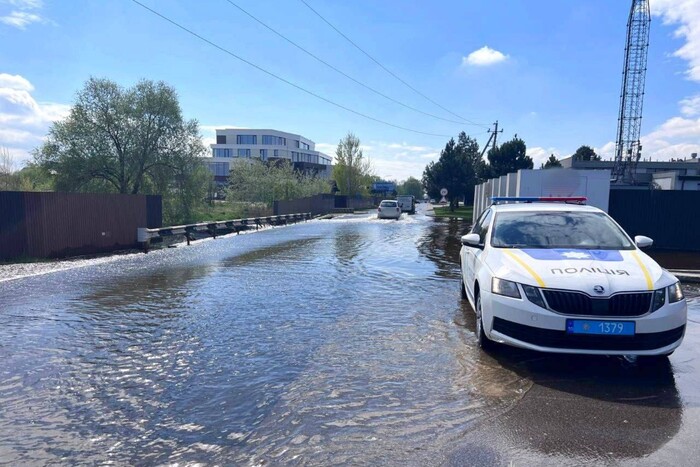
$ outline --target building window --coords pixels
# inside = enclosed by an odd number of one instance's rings
[[[237,149],[237,156],[240,157],[245,157],[250,158],[251,154],[251,149]]]
[[[275,136],[269,135],[263,135],[262,138],[262,144],[265,145],[277,145],[286,146],[286,138],[282,137]]]
[[[232,151],[232,149],[217,148],[213,148],[213,157],[217,157],[224,158],[228,157],[229,158],[233,156]]]
[[[226,141],[226,135],[218,135],[217,133],[216,138],[216,144],[227,144]]]
[[[253,145],[257,144],[257,136],[255,135],[237,135],[236,138],[236,144],[253,144]]]
[[[226,162],[209,162],[208,166],[213,175],[216,176],[224,177],[229,175],[229,164]]]
[[[263,160],[267,160],[268,156],[268,150],[266,149],[260,149],[260,158]]]
[[[309,144],[303,142],[299,143],[301,144],[301,148],[306,150],[310,150],[310,148]]]
[[[279,157],[279,151],[278,149],[274,149],[273,152],[274,157]]]

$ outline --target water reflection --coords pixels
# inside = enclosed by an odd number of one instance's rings
[[[418,250],[427,258],[434,262],[438,268],[437,275],[447,278],[451,278],[458,277],[459,265],[459,252],[461,248],[461,236],[467,233],[471,227],[471,223],[457,219],[451,219],[435,218],[429,225],[425,234],[417,243]]]

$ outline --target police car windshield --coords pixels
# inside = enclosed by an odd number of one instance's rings
[[[503,212],[496,214],[490,246],[504,248],[574,248],[612,250],[635,249],[629,239],[611,219],[602,213],[590,212]]]

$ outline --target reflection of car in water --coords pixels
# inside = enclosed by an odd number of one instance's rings
[[[682,402],[676,386],[671,362],[667,359],[660,359],[651,364],[628,364],[622,358],[582,355],[534,354],[530,351],[503,347],[491,354],[504,368],[532,381],[533,385],[513,407],[497,419],[493,426],[493,437],[508,439],[518,447],[517,452],[523,465],[543,465],[542,456],[565,459],[572,464],[616,464],[621,460],[642,459],[659,450],[680,431],[683,418]]]
[[[401,210],[396,200],[382,200],[377,210],[377,217],[380,219],[399,219],[401,215]]]
[[[537,351],[592,354],[643,355],[669,355],[680,345],[685,331],[687,308],[678,280],[638,248],[651,245],[651,239],[637,235],[634,242],[605,212],[590,206],[565,203],[544,203],[536,201],[558,201],[581,202],[586,199],[493,198],[495,203],[483,212],[468,235],[463,236],[460,254],[462,293],[474,308],[477,318],[477,336],[482,347],[487,347],[494,341]],[[506,201],[527,201],[514,204],[497,204]]]

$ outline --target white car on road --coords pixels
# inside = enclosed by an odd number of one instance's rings
[[[396,200],[384,200],[380,202],[377,212],[377,217],[380,219],[399,219],[401,215],[401,208]]]
[[[486,349],[495,342],[538,351],[585,354],[668,356],[679,346],[684,336],[687,318],[687,306],[678,280],[639,249],[651,245],[652,239],[638,235],[633,241],[616,222],[600,209],[582,204],[586,198],[494,198],[494,203],[479,216],[470,233],[461,237],[462,247],[460,252],[462,296],[469,300],[476,314],[476,331],[480,346]]]

